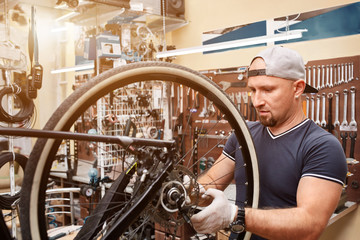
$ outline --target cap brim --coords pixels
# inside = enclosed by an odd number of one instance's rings
[[[306,85],[306,86],[304,90],[304,93],[318,93],[318,90],[314,88],[307,84]]]

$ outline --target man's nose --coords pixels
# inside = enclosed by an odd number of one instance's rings
[[[251,97],[252,102],[255,108],[257,108],[265,104],[264,98],[263,97],[261,93],[257,92],[252,92]]]

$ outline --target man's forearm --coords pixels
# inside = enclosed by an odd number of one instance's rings
[[[303,240],[308,239],[318,239],[323,230],[326,226],[326,222],[318,220],[316,217],[309,213],[304,209],[299,208],[277,209],[267,209],[269,210],[246,208],[246,221],[245,219],[246,226],[246,230],[268,239],[289,239],[294,240],[299,239]]]

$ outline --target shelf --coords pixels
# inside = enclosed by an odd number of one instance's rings
[[[345,203],[345,207],[344,210],[343,210],[338,213],[334,213],[331,217],[328,223],[328,226],[332,225],[334,223],[343,217],[347,215],[357,209],[358,205],[356,202],[352,202],[348,201]]]

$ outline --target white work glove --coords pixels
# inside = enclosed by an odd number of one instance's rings
[[[195,230],[199,233],[207,234],[214,233],[229,226],[230,223],[233,222],[235,217],[237,213],[237,206],[229,202],[223,191],[215,189],[209,188],[203,196],[211,196],[213,199],[212,203],[206,207],[200,212],[192,216],[191,219],[192,224]]]
[[[186,190],[191,192],[186,196],[185,202],[187,205],[191,204],[191,199],[189,195],[191,195],[194,189],[189,189],[192,188],[193,188],[195,184],[195,179],[191,184],[191,179],[188,175],[184,175],[183,180],[183,184]],[[197,183],[199,188],[199,197],[202,197],[203,195],[206,191],[204,187],[199,183]]]

